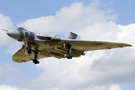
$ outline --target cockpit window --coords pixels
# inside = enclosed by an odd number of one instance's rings
[[[25,28],[21,27],[17,28],[20,30],[26,30],[27,31]]]

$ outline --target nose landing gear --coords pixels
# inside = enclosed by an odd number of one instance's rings
[[[28,43],[28,54],[32,54],[31,45],[31,43]]]

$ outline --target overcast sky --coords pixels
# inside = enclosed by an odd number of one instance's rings
[[[131,0],[126,1],[118,0],[70,0],[47,0],[49,1],[41,0],[21,0],[23,1],[15,0],[0,0],[0,52],[1,56],[0,63],[0,90],[135,90],[135,47],[134,49],[135,41],[135,14],[134,5],[135,1]],[[6,33],[1,29],[6,29],[11,30],[19,27],[23,27],[28,30],[46,35],[60,35],[61,38],[64,38],[68,36],[70,32],[74,32],[79,35],[78,39],[94,41],[101,41],[118,42],[131,44],[134,46],[132,47],[121,48],[108,50],[103,50],[84,52],[87,54],[78,58],[73,58],[72,60],[51,58],[47,58],[40,60],[40,64],[36,65],[31,62],[22,63],[20,64],[12,61],[12,55],[18,51],[21,47],[23,43],[12,39],[6,35]]]

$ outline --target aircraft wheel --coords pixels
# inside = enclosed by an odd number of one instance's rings
[[[71,55],[67,55],[66,58],[68,59],[72,59],[72,56]]]
[[[39,61],[37,60],[33,60],[33,63],[38,64],[39,64]]]

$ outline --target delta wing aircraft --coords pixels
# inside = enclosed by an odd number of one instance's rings
[[[18,52],[14,54],[12,58],[14,62],[20,63],[29,61],[33,61],[33,63],[38,64],[39,64],[39,59],[50,57],[54,57],[59,59],[63,58],[72,59],[72,57],[80,57],[81,55],[85,55],[84,51],[96,50],[105,49],[119,48],[131,46],[130,44],[120,43],[109,42],[97,41],[92,41],[76,40],[77,36],[77,34],[70,32],[70,35],[65,39],[60,38],[59,35],[49,36],[42,35],[34,33],[25,29],[22,27],[19,28],[15,30],[3,30],[7,32],[8,35],[14,39],[15,39],[21,42],[25,42],[24,43],[22,47]]]

